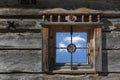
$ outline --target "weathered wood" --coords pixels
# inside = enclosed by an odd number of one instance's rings
[[[101,31],[102,33],[101,28],[95,28],[95,65],[96,71],[101,72],[102,72],[102,57],[101,46],[102,46],[101,42],[102,38],[101,40],[102,35],[101,37],[102,34]]]
[[[103,31],[120,31],[120,27],[119,29],[120,26],[117,27],[115,26],[120,24],[120,18],[103,18],[102,17],[101,22],[103,22],[103,26],[101,27],[103,27]]]
[[[84,74],[78,75],[59,75],[61,74],[57,75],[59,74],[55,75],[49,75],[35,74],[1,74],[0,77],[1,80],[119,80],[120,78],[120,74],[118,73],[112,73],[108,74],[108,76],[100,76],[105,74],[101,74],[101,75],[97,77],[94,75],[88,75],[90,74],[86,75]]]
[[[14,24],[17,30],[18,29],[41,29],[40,21],[42,20],[38,19],[0,19],[0,29],[8,29],[8,25],[7,21],[15,21],[15,24]]]
[[[42,75],[40,74],[1,74],[0,77],[1,80],[44,80]]]
[[[47,35],[49,35],[49,31],[48,28],[44,28],[47,26],[43,26],[42,31],[42,40],[43,38],[42,42],[43,40],[42,44],[43,48],[42,49],[42,59],[43,63],[42,61],[43,71],[47,72],[48,70],[49,72],[49,63],[48,62],[50,58],[48,60],[48,50],[49,46],[48,43],[49,39],[48,41],[49,36]]]
[[[14,49],[14,48],[18,49],[22,49],[35,48],[41,48],[42,46],[42,44],[41,33],[0,33],[0,49]]]
[[[120,74],[118,73],[112,73],[108,74],[108,76],[100,76],[96,77],[93,75],[83,75],[85,74],[81,75],[74,75],[76,76],[72,75],[57,75],[59,74],[55,75],[49,75],[35,74],[1,74],[0,77],[1,80],[119,80],[120,76]]]
[[[20,48],[18,47],[23,48],[25,47],[23,46],[28,46],[26,47],[24,48],[34,48],[32,47],[37,48],[41,48],[41,42],[40,44],[41,40],[40,33],[31,33],[32,34],[28,33],[27,34],[25,33],[16,33],[18,34],[12,33],[8,33],[4,34],[6,33],[1,33],[0,36],[1,34],[0,39],[1,39],[0,42],[1,44],[0,45],[2,45],[1,48],[3,47],[3,48],[7,47],[5,48],[9,47]],[[120,32],[105,32],[102,34],[103,40],[102,41],[103,49],[120,49],[120,47],[119,42],[120,44],[120,37],[119,39],[120,35]],[[28,41],[32,42],[35,46],[31,45],[33,44],[28,44],[30,43]],[[26,40],[24,36],[25,36],[29,38],[27,42],[27,38]],[[36,35],[36,38],[34,38],[34,34]],[[17,44],[12,44],[11,41],[14,43],[15,43]],[[26,44],[30,45],[29,46],[25,45]],[[32,40],[33,38],[33,42]],[[35,40],[37,41],[34,41]],[[11,46],[12,45],[14,46]]]
[[[85,75],[86,74],[76,75],[50,75],[46,76],[46,80],[119,80],[120,78],[120,74],[118,73],[112,73],[108,74],[108,76],[101,76],[105,74],[99,74],[101,75],[96,77],[95,75],[88,74],[87,76],[87,74]]]
[[[0,72],[41,72],[42,70],[42,64],[41,66],[42,60],[41,56],[42,56],[41,50],[1,50],[0,53]]]
[[[120,32],[109,32],[105,33],[105,31],[102,35],[103,39],[102,40],[102,48],[105,49],[112,49],[110,50],[114,49],[112,50],[116,49],[120,49]]]
[[[120,72],[120,50],[103,50],[103,55],[102,53],[103,57],[102,55],[103,61],[102,59],[103,66],[102,64],[103,68],[103,72]]]
[[[0,29],[7,29],[8,26],[7,21],[15,21],[15,25],[16,29],[41,29],[41,27],[40,22],[43,20],[39,19],[12,19],[8,18],[10,19],[0,19]],[[103,23],[103,31],[120,31],[119,25],[118,27],[115,26],[118,25],[120,24],[120,19],[118,18],[119,19],[111,18],[102,18],[101,20]]]

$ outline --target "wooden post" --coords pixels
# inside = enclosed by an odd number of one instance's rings
[[[100,15],[97,15],[97,22],[100,22]]]
[[[84,22],[84,15],[82,15],[82,19],[81,17],[82,22]]]
[[[42,40],[43,38],[42,43],[43,48],[42,51],[42,55],[43,59],[42,57],[43,65],[42,63],[43,69],[43,71],[47,72],[49,70],[48,59],[48,35],[49,31],[48,33],[48,28],[44,28],[43,26],[42,31]]]
[[[42,20],[44,23],[45,19],[45,15],[42,16]]]
[[[92,22],[92,15],[89,15],[89,22]]]
[[[52,22],[53,18],[52,14],[51,16],[50,14],[50,22]]]
[[[59,14],[58,16],[58,22],[60,22],[60,20],[61,16]]]

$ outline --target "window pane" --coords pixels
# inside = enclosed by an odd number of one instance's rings
[[[87,49],[77,49],[76,52],[73,53],[73,63],[87,63]]]
[[[71,33],[69,32],[57,32],[56,35],[56,48],[57,46],[56,53],[56,63],[70,63],[71,59],[71,53],[67,51],[67,48],[70,43],[71,45]],[[77,47],[87,47],[87,33],[85,32],[73,32],[72,39],[72,44],[73,44]],[[76,49],[76,50],[73,54],[72,52],[73,55],[72,60],[73,58],[73,63],[87,63],[87,49]]]
[[[78,47],[87,47],[87,33],[85,32],[73,32],[73,36],[72,34],[73,40],[73,44],[75,44],[77,48]]]
[[[68,44],[70,44],[70,39],[69,41],[70,33],[71,32],[57,32],[56,35],[56,47],[67,47]]]
[[[70,63],[71,58],[71,54],[69,52],[68,53],[66,48],[66,51],[64,51],[61,49],[56,49],[56,63]]]

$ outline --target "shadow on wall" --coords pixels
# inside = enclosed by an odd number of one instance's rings
[[[102,34],[102,72],[104,72],[100,74],[103,76],[107,76],[109,72],[108,69],[108,54],[109,54],[107,50],[108,50],[107,47],[107,37],[105,36],[108,36],[104,33],[110,32],[110,26],[112,26],[112,23],[106,18],[100,20],[103,22],[103,26],[101,27],[103,27]]]

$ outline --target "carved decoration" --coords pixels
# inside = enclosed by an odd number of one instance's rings
[[[65,17],[65,21],[66,20],[69,22],[75,22],[77,19],[77,17],[73,15],[69,15]]]
[[[43,19],[43,21],[47,20],[49,22],[55,22],[54,18],[57,19],[57,22],[67,22],[65,21],[70,22],[80,22],[84,23],[87,22],[92,23],[93,21],[93,16],[96,21],[93,22],[99,23],[100,21],[100,13],[101,15],[100,11],[92,9],[86,8],[81,8],[74,10],[68,10],[61,8],[55,8],[53,9],[47,9],[43,11],[42,21]]]

